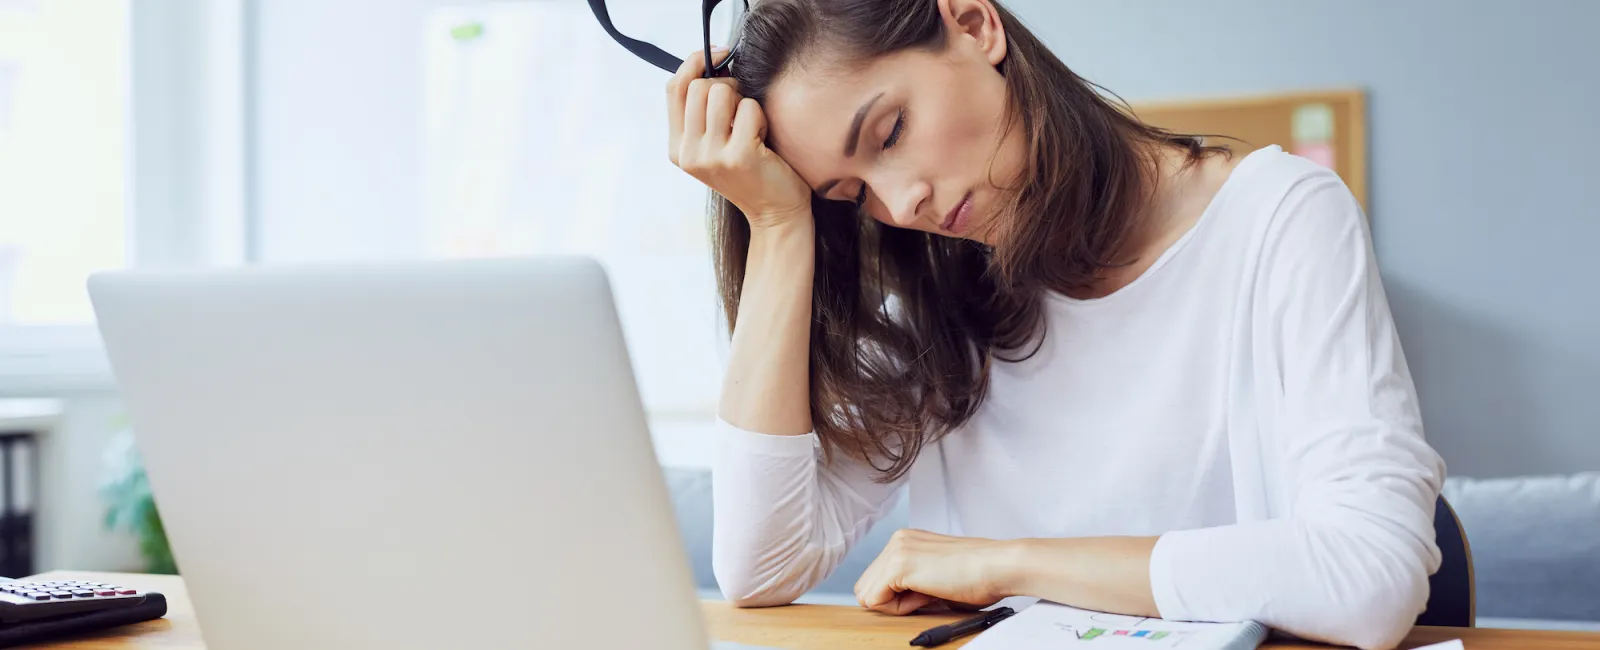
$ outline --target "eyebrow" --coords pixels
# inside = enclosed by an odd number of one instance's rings
[[[886,93],[879,93],[861,106],[855,115],[845,141],[843,152],[846,157],[853,157],[857,150],[864,122],[871,109]],[[815,191],[819,195],[825,195],[841,181],[835,179],[824,183]]]

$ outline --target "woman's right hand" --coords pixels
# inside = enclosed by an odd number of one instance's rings
[[[702,77],[705,57],[696,51],[686,59],[666,88],[669,120],[669,157],[674,164],[729,200],[745,214],[753,229],[771,227],[811,218],[811,190],[786,161],[764,145],[767,125],[762,107],[755,100],[739,96],[733,79],[724,78],[708,79]],[[729,55],[724,51],[713,51],[715,62]]]

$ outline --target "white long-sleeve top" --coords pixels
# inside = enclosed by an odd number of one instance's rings
[[[786,604],[825,578],[860,537],[891,508],[899,487],[908,483],[910,526],[945,534],[993,538],[1158,535],[1149,567],[1155,601],[1163,618],[1205,621],[1254,620],[1301,637],[1368,648],[1396,646],[1426,604],[1429,576],[1440,564],[1431,520],[1444,475],[1443,461],[1424,441],[1416,395],[1373,258],[1369,230],[1359,205],[1336,174],[1271,146],[1243,158],[1194,227],[1131,284],[1106,297],[1085,301],[1049,295],[1043,348],[1026,362],[993,364],[989,396],[969,423],[924,449],[904,479],[883,485],[867,465],[838,455],[825,464],[816,435],[773,436],[722,425],[714,467],[714,569],[725,596],[742,605]]]

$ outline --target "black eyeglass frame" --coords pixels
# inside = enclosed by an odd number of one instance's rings
[[[675,73],[684,61],[652,44],[626,36],[616,29],[610,17],[604,0],[588,0],[588,4],[606,33],[630,52],[650,63],[666,71]],[[711,41],[711,19],[713,11],[724,0],[702,0],[702,50],[705,61],[703,76],[709,78],[731,75],[731,65],[737,54],[739,40],[736,36],[728,54],[720,63],[712,64]],[[749,12],[750,0],[743,0],[745,12]]]

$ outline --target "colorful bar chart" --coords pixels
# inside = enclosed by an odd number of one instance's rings
[[[1085,641],[1092,640],[1102,636],[1140,638],[1155,641],[1171,636],[1171,632],[1165,631],[1137,630],[1129,629],[1109,629],[1096,627],[1080,634],[1078,638]]]

